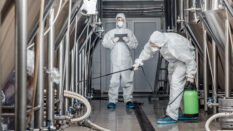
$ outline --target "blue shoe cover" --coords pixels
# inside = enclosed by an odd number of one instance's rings
[[[127,102],[126,105],[126,109],[134,109],[135,107],[134,103],[130,101],[131,102]]]
[[[157,124],[172,124],[177,122],[177,121],[168,116],[165,116],[165,117],[158,120],[157,119]]]
[[[184,121],[187,120],[198,120],[198,117],[185,117],[184,114],[180,114],[178,117],[178,120]]]
[[[116,108],[116,104],[112,103],[109,103],[107,106],[108,109],[115,109]]]

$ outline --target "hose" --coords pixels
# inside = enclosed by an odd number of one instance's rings
[[[108,76],[118,73],[130,70],[132,71],[134,68],[135,67],[132,67],[125,69],[114,72],[103,75],[96,77],[91,78],[92,80],[97,79]],[[88,81],[86,80],[80,80],[82,81],[78,81],[81,82]]]
[[[215,119],[217,118],[228,117],[233,116],[233,113],[220,113],[216,114],[210,117],[206,122],[205,127],[206,131],[211,131],[209,127],[210,123]]]
[[[70,91],[65,90],[64,92],[64,96],[67,97],[79,100],[81,102],[85,105],[87,109],[86,113],[82,116],[78,118],[75,118],[71,119],[71,121],[72,123],[77,122],[78,122],[82,121],[86,119],[90,116],[91,112],[91,106],[87,99],[81,95]],[[100,131],[111,131],[108,129],[106,129],[93,123],[89,120],[84,121],[88,123],[86,124],[89,124],[90,127]]]
[[[78,122],[82,121],[86,119],[90,116],[91,112],[91,106],[89,102],[87,101],[89,100],[85,100],[87,99],[83,97],[83,96],[73,92],[69,91],[64,91],[64,96],[67,97],[79,100],[81,102],[85,105],[87,109],[86,113],[82,116],[78,118],[75,118],[71,119],[71,121],[72,123],[77,122]]]

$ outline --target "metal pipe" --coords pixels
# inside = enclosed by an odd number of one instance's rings
[[[14,113],[2,113],[2,117],[16,117]]]
[[[218,72],[217,69],[217,51],[216,42],[215,44],[214,40],[212,40],[212,64],[213,68],[212,66],[213,72],[213,81],[212,79],[213,85],[213,95],[214,103],[218,102],[217,101],[217,90],[218,82],[217,75],[218,77],[217,72]],[[217,113],[217,110],[215,106],[214,109],[214,114]]]
[[[84,81],[83,84],[82,95],[85,96],[85,90],[86,80],[85,82],[86,78],[86,69],[85,71],[86,67],[86,60],[85,51],[86,51],[84,47],[83,52],[83,57],[82,55],[83,61],[82,60],[83,70],[83,76],[82,76]]]
[[[74,63],[75,65],[74,59],[75,61],[75,48],[74,48],[71,53],[71,80],[70,84],[71,82],[70,87],[70,89],[73,93],[74,91],[74,74],[75,76],[74,71],[74,65],[75,67]],[[71,106],[73,107],[74,100],[72,97],[71,102]]]
[[[230,49],[231,51],[230,47],[231,48],[229,39],[229,35],[230,35],[228,30],[230,30],[227,28],[230,28],[229,23],[229,22],[227,19],[225,22],[225,36],[226,40],[225,49],[225,72],[224,70],[225,74],[225,97],[230,97],[230,84],[231,80],[230,82],[231,68],[230,64],[231,58],[231,54]]]
[[[78,19],[76,15],[75,19],[75,23],[74,30],[75,31],[74,36],[74,49],[73,47],[74,53],[74,58],[75,56],[74,61],[74,92],[78,93],[76,92],[77,90],[76,86],[77,84],[77,64],[76,66],[77,62],[77,47],[76,49],[77,45],[76,41],[77,37],[77,23]]]
[[[175,25],[174,30],[176,33],[177,31],[177,17],[178,19],[177,12],[177,0],[174,0],[174,13],[173,11],[174,15],[174,27]]]
[[[184,0],[180,0],[180,14],[181,20],[184,20]]]
[[[170,6],[171,10],[170,9],[171,19],[171,29],[174,29],[175,27],[175,1],[174,0],[170,0],[171,4]]]
[[[73,118],[70,116],[66,116],[62,115],[60,116],[55,116],[55,119],[58,120],[69,120]]]
[[[16,7],[15,11],[16,17],[16,62],[16,75],[15,73],[16,78],[15,87],[16,87],[15,94],[15,100],[16,104],[15,115],[16,113],[15,120],[15,130],[20,131],[25,131],[26,129],[26,120],[25,122],[26,116],[26,89],[27,85],[26,68],[26,64],[27,56],[26,58],[27,33],[27,0],[17,0],[16,3]]]
[[[84,95],[84,90],[85,78],[84,74],[85,74],[84,68],[85,64],[84,65],[85,61],[84,63],[85,59],[84,61],[85,57],[84,59],[85,55],[84,57],[84,50],[83,48],[81,55],[81,78],[82,82],[81,91],[81,95],[85,96]]]
[[[180,25],[180,28],[183,28],[184,24],[184,0],[179,0],[178,3],[179,1],[178,5],[179,3],[179,13],[176,15],[178,15],[177,20],[177,24],[179,21]]]
[[[35,128],[42,128],[43,124],[44,116],[44,34],[43,36],[44,28],[44,20],[42,20],[40,24],[41,24],[40,28],[39,41],[39,56],[38,73],[38,81],[36,91],[36,105],[39,106],[40,106],[40,108],[39,110],[35,112]]]
[[[92,97],[91,94],[92,96],[91,91],[91,82],[90,84],[91,80],[91,74],[90,76],[91,70],[91,63],[92,65],[91,60],[91,55],[92,43],[92,39],[90,36],[89,43],[87,54],[87,97],[89,92],[89,96]],[[95,39],[93,39],[93,42],[95,42]]]
[[[207,111],[208,111],[207,99],[208,97],[208,60],[207,56],[208,58],[207,50],[208,46],[207,43],[208,45],[207,41],[208,43],[207,39],[208,41],[207,36],[207,32],[205,29],[203,33],[204,50],[204,56],[203,61],[204,65],[203,63],[204,68],[203,66],[204,70],[204,75],[203,73],[204,77],[203,75],[204,79],[204,110]],[[205,12],[208,8],[208,0],[204,0],[204,10]],[[204,30],[204,26],[203,24],[203,28]]]
[[[194,17],[194,22],[198,22],[197,12],[198,11],[194,10],[194,14],[193,13]],[[199,8],[196,6],[198,6],[197,1],[198,0],[194,0],[192,1],[193,7],[195,9]]]
[[[71,16],[72,0],[69,0],[69,11],[68,22],[66,36],[66,57],[65,55],[66,59],[65,57],[66,61],[65,60],[66,68],[66,77],[65,86],[65,90],[69,90],[70,82],[69,84],[70,80],[70,56],[69,58],[70,54],[69,56],[70,48],[70,28]],[[68,105],[69,101],[66,97],[65,100],[65,113],[67,116],[68,112]]]
[[[79,54],[81,52],[86,45],[88,41],[88,39],[90,39],[96,28],[94,26],[91,31],[90,30],[89,34],[87,34],[86,38],[81,47],[80,48]]]
[[[84,67],[83,65],[84,69],[84,89],[83,96],[85,96],[86,98],[87,94],[86,96],[86,91],[87,85],[86,87],[87,83],[87,80],[86,82],[87,78],[87,52],[89,40],[89,37],[86,37],[86,41],[83,54],[84,60]],[[86,34],[87,32],[86,36],[90,35],[89,34],[89,32],[90,26],[88,25],[87,31]]]
[[[208,48],[207,45],[208,47],[207,42],[207,32],[205,29],[203,33],[204,45],[204,60],[203,58],[204,64],[203,63],[204,68],[203,66],[204,70],[204,110],[207,111],[208,109],[207,105],[208,91],[208,60],[207,56],[208,58],[207,49]]]
[[[37,21],[33,29],[32,30],[31,34],[30,35],[27,43],[32,43],[32,41],[33,41],[35,36],[37,35],[39,27],[39,21]],[[43,19],[44,18],[48,15],[48,13],[54,2],[54,0],[51,0],[47,3],[46,8],[45,6],[43,13],[42,11],[43,15]],[[31,48],[29,46],[35,46],[32,44],[27,47],[27,48]]]
[[[218,9],[219,0],[212,0],[212,9],[214,10]]]
[[[78,94],[81,94],[82,84],[83,84],[82,74],[82,54],[80,54],[80,56],[78,52],[79,57],[79,81],[82,81],[81,83],[79,83],[78,89],[79,87],[78,91]]]
[[[209,5],[210,1],[208,0],[204,0],[204,11],[206,11],[210,8],[209,7],[210,3]],[[194,0],[194,1],[195,1],[196,0]]]
[[[185,22],[189,22],[189,13],[191,12],[187,11],[186,12],[184,15],[184,20]],[[186,8],[183,9],[189,9],[189,2],[191,1],[187,0],[184,2],[186,2],[185,5],[186,3]]]
[[[37,111],[41,108],[38,106],[36,107],[35,108],[34,106],[33,111]],[[25,112],[28,114],[29,114],[31,110],[32,109],[30,109]]]
[[[44,86],[43,67],[44,63],[43,58],[43,46],[44,34],[43,36],[44,28],[44,18],[43,16],[45,0],[41,0],[40,10],[39,25],[39,33],[37,37],[36,46],[35,61],[35,65],[33,83],[33,92],[32,105],[31,103],[32,109],[30,114],[31,128],[34,128],[34,124],[35,124],[35,127],[40,129],[43,125],[43,113],[44,99],[43,101],[44,95]],[[35,105],[34,103],[35,101],[36,105],[40,107],[40,110],[36,112],[33,111],[34,105]],[[33,122],[34,114],[34,112],[36,116]],[[33,123],[34,121],[35,123]]]
[[[87,82],[88,76],[88,65],[87,61],[88,57],[87,54],[88,50],[87,52],[88,47],[87,46],[89,45],[87,44],[85,52],[84,56],[85,54],[85,60],[84,58],[85,62],[84,65],[85,63],[84,69],[85,67],[84,71],[85,70],[84,78],[85,82],[85,85],[84,88],[85,86],[84,90],[85,88],[84,92],[84,96],[87,96],[87,88],[88,80]]]
[[[62,25],[64,25],[59,33],[59,35],[58,35],[56,40],[55,43],[55,50],[56,48],[56,51],[59,46],[61,39],[64,39],[62,38],[66,35],[67,31],[67,27],[68,21],[64,21],[66,22]],[[79,2],[83,2],[80,0],[81,1],[77,0],[74,2],[76,2],[73,6],[73,8],[71,12],[72,13],[71,16],[70,25],[72,25],[76,16],[77,16],[77,13],[78,15],[80,11],[81,11],[79,7]]]
[[[3,113],[2,116],[15,116],[15,113]],[[36,107],[32,109],[35,111],[39,110],[39,108],[41,107]],[[31,112],[31,109],[30,109],[25,112],[28,114]],[[13,109],[11,107],[8,109]]]
[[[53,22],[54,18],[54,9],[51,9],[50,12],[50,18],[49,22],[50,26],[49,39],[48,56],[48,82],[47,99],[47,108],[48,112],[47,117],[47,126],[50,126],[51,129],[55,129],[54,124],[54,85],[52,76],[54,65],[54,34],[55,34],[54,30],[54,26]]]
[[[2,106],[2,109],[15,109],[15,106]],[[31,106],[26,106],[27,109],[31,109]],[[34,106],[34,108],[35,108],[35,107]]]
[[[63,71],[64,55],[64,40],[62,40],[60,44],[59,53],[59,69],[60,77],[59,92],[59,101],[60,99],[59,106],[59,114],[62,115],[64,114],[64,107],[63,109],[64,100],[63,91],[64,93],[63,80],[63,74],[64,76]]]
[[[227,10],[228,10],[232,17],[233,17],[233,10],[230,4],[227,0],[223,0],[224,5],[225,5]]]
[[[198,92],[199,90],[199,77],[200,73],[199,75],[200,68],[199,63],[200,65],[199,58],[199,52],[196,48],[195,53],[196,59],[197,67],[196,80],[195,78],[196,82],[196,87]]]
[[[217,72],[217,49],[216,44],[214,40],[212,40],[212,61],[213,77],[213,81],[212,79],[213,84],[212,88],[213,92],[213,98],[215,104],[217,101],[217,90],[218,82],[217,75],[218,77]],[[214,10],[218,9],[218,6],[219,0],[213,0],[212,3],[212,9]],[[217,107],[215,106],[214,105],[213,110],[214,114],[218,113],[217,112]]]
[[[54,101],[54,104],[56,104],[60,102],[59,97],[58,99]]]
[[[78,54],[79,50],[79,41],[75,41],[77,40],[77,29],[78,17],[76,17],[75,32],[75,37],[74,41],[76,42],[75,45],[75,51],[76,49],[75,54],[75,92],[78,93],[79,79],[79,52]]]

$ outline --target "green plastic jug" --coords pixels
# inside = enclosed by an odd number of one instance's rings
[[[198,94],[196,90],[195,84],[188,82],[187,82],[185,87],[184,90],[184,113],[185,117],[197,117],[199,113],[199,109]]]

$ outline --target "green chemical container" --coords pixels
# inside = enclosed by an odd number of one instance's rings
[[[197,117],[199,113],[199,109],[198,94],[196,90],[196,88],[194,84],[190,83],[189,83],[187,84],[186,85],[184,91],[184,113],[185,117]]]

